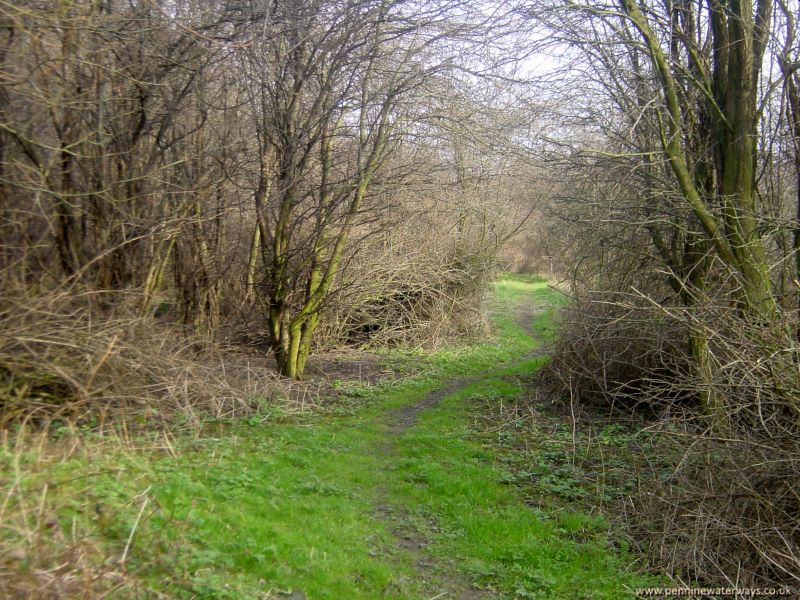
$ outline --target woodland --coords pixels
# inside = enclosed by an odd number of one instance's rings
[[[800,7],[792,0],[16,0],[0,2],[0,596],[11,598],[477,598],[600,599],[665,597],[667,588],[734,590],[718,597],[749,598],[757,588],[779,598],[800,593]]]

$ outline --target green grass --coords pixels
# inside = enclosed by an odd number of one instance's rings
[[[584,599],[619,598],[632,597],[625,588],[643,584],[636,577],[625,574],[625,558],[609,552],[605,522],[600,518],[570,509],[562,502],[562,511],[556,516],[526,507],[521,491],[508,485],[504,473],[493,466],[496,457],[494,447],[479,444],[471,438],[464,413],[470,398],[513,399],[520,390],[506,378],[484,380],[446,399],[442,404],[426,413],[419,424],[403,438],[400,477],[393,490],[398,504],[413,506],[421,513],[428,519],[450,535],[437,537],[429,550],[443,562],[452,561],[455,568],[479,586],[517,598]]]
[[[46,501],[71,499],[58,507],[58,526],[63,538],[82,530],[105,546],[107,555],[119,557],[131,538],[125,569],[144,583],[143,589],[159,590],[180,598],[260,598],[276,591],[301,590],[311,599],[430,598],[432,590],[476,586],[505,598],[572,599],[612,599],[633,597],[628,589],[645,581],[627,570],[625,557],[610,550],[603,519],[565,506],[556,516],[527,507],[523,493],[507,480],[515,476],[497,465],[497,449],[471,427],[481,403],[511,401],[522,393],[518,380],[531,374],[547,357],[528,357],[552,332],[552,311],[564,300],[540,278],[506,275],[495,284],[495,335],[482,343],[435,352],[394,351],[386,359],[415,373],[402,381],[349,391],[358,402],[300,420],[262,423],[250,420],[209,424],[203,436],[176,440],[168,453],[112,450],[93,455],[91,465],[81,456],[43,466],[34,455],[0,454],[0,474],[20,473],[20,489],[41,490],[44,481],[55,482]],[[454,378],[467,378],[474,382],[421,414],[417,422],[401,435],[390,434],[391,411],[417,401]],[[429,543],[416,553],[402,548],[393,532],[400,526]],[[526,329],[520,328],[513,315],[528,302],[544,307]],[[433,564],[422,574],[416,564],[423,556]],[[395,508],[391,520],[377,508],[386,505]]]

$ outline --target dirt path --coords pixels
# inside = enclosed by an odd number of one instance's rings
[[[386,489],[380,489],[379,496],[384,499],[376,507],[376,513],[381,520],[387,523],[396,541],[398,547],[410,554],[413,558],[413,565],[419,580],[430,596],[431,600],[477,600],[488,599],[494,597],[487,592],[473,588],[447,571],[447,566],[438,563],[425,553],[425,548],[432,542],[427,534],[415,524],[407,508],[393,505],[387,501],[388,493]],[[397,438],[414,426],[423,412],[435,407],[444,399],[478,380],[478,378],[462,378],[453,380],[445,387],[432,391],[418,401],[391,412],[387,416],[387,438],[380,448],[387,457],[387,465],[391,465],[397,458],[396,445]],[[436,523],[428,522],[428,529],[432,529]]]
[[[413,556],[413,564],[420,581],[424,582],[431,599],[452,600],[480,600],[494,597],[490,592],[473,588],[469,584],[448,573],[446,565],[439,564],[426,554],[425,549],[431,542],[428,536],[413,522],[407,508],[395,506],[385,501],[389,494],[383,488],[378,495],[384,499],[376,508],[376,513],[383,521],[387,522],[398,546]],[[471,384],[481,380],[481,377],[454,379],[443,387],[429,393],[419,400],[388,413],[386,418],[388,437],[380,446],[380,450],[387,456],[387,465],[391,465],[396,459],[396,440],[415,425],[422,413],[436,407],[446,398],[457,393]],[[515,311],[515,323],[530,337],[536,337],[533,325],[533,319],[541,308],[529,305],[519,305]],[[538,348],[524,356],[521,360],[533,358],[542,354],[543,350]],[[434,523],[428,523],[430,530]]]
[[[403,407],[389,413],[388,417],[389,425],[388,431],[394,435],[401,435],[408,429],[415,424],[418,419],[420,414],[426,410],[434,407],[440,403],[443,399],[459,391],[471,383],[477,380],[476,378],[454,379],[444,387],[429,393],[423,398],[415,403]]]
[[[591,598],[618,600],[642,581],[605,539],[603,522],[541,486],[525,488],[538,465],[549,465],[526,445],[516,448],[516,430],[494,428],[493,417],[506,418],[502,407],[525,401],[523,381],[530,378],[541,361],[531,358],[545,353],[550,321],[546,314],[561,302],[539,279],[509,275],[496,285],[495,335],[490,339],[435,353],[399,353],[385,362],[402,376],[384,384],[362,382],[362,373],[338,395],[331,394],[331,411],[304,417],[269,413],[262,417],[211,423],[200,433],[173,440],[166,454],[160,445],[133,454],[108,448],[55,463],[50,471],[41,470],[37,455],[30,460],[37,465],[21,498],[36,511],[58,500],[66,508],[51,509],[69,527],[81,526],[80,533],[99,546],[128,540],[132,582],[123,592],[145,589],[170,597],[338,600],[489,600],[499,597],[556,599]],[[17,478],[20,466],[8,460],[0,466],[0,477]],[[87,497],[86,513],[75,512],[73,499]],[[556,482],[576,483],[571,473],[557,474]],[[554,435],[548,430],[533,429],[532,436]],[[141,597],[141,593],[119,593],[113,597]],[[532,509],[529,492],[542,500]]]

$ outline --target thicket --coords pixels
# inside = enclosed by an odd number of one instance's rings
[[[402,343],[429,347],[457,337],[483,335],[481,303],[503,246],[529,215],[525,157],[514,138],[529,125],[526,111],[514,108],[510,14],[486,14],[471,2],[383,0],[179,1],[26,1],[0,4],[0,460],[3,464],[0,507],[0,596],[24,598],[161,596],[139,578],[139,565],[125,559],[138,524],[155,510],[147,493],[132,515],[94,499],[94,473],[77,473],[75,479],[53,478],[54,464],[77,455],[87,464],[109,449],[124,462],[127,454],[173,452],[173,432],[206,431],[222,419],[246,417],[254,424],[316,406],[319,382],[298,382],[314,355],[340,346],[371,347]],[[172,555],[178,540],[135,540],[158,545],[153,561]]]
[[[24,2],[3,5],[0,10],[0,424],[23,420],[98,423],[128,410],[161,418],[205,410],[218,415],[248,411],[246,390],[224,390],[233,384],[221,358],[222,345],[274,356],[281,375],[300,379],[311,351],[347,344],[362,346],[410,341],[424,345],[481,331],[480,301],[502,245],[524,219],[524,190],[514,178],[525,158],[488,139],[502,130],[510,139],[524,112],[510,110],[509,84],[465,72],[463,55],[469,49],[471,66],[501,76],[509,27],[492,28],[486,16],[468,3],[355,0],[160,3],[144,2]],[[262,397],[271,395],[276,378],[263,376]]]
[[[574,296],[564,316],[548,376],[570,400],[648,418],[646,435],[654,437],[629,475],[637,487],[619,507],[636,544],[650,556],[651,564],[684,583],[727,586],[797,586],[800,579],[800,364],[798,349],[800,173],[797,7],[783,2],[623,2],[576,4],[540,13],[582,69],[576,77],[589,82],[560,114],[559,123],[567,133],[583,128],[549,154],[560,175],[559,217],[568,246],[565,275]]]
[[[624,511],[637,543],[679,580],[728,585],[800,584],[800,362],[797,343],[800,324],[800,69],[796,6],[784,1],[501,2],[491,6],[458,0],[287,0],[278,2],[26,1],[0,5],[0,428],[62,424],[103,430],[112,423],[145,428],[154,422],[243,415],[258,409],[290,379],[301,378],[313,352],[340,345],[363,347],[402,343],[424,346],[483,330],[480,303],[497,264],[519,270],[562,271],[572,295],[548,374],[573,401],[646,414],[662,442]],[[549,47],[553,69],[536,88],[522,86],[521,57]],[[280,375],[249,365],[252,352],[275,360]],[[552,189],[559,191],[551,203],[534,204]],[[524,229],[532,218],[548,227]]]

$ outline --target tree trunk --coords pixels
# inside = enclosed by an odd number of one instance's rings
[[[642,36],[659,79],[667,108],[661,132],[663,150],[687,202],[699,220],[720,258],[738,274],[742,311],[752,322],[767,323],[775,318],[779,308],[772,289],[764,244],[758,229],[758,214],[755,187],[756,142],[759,117],[756,91],[771,11],[770,0],[759,0],[755,16],[750,2],[710,2],[711,30],[714,45],[711,110],[715,125],[713,129],[718,187],[715,200],[722,206],[722,215],[715,214],[714,206],[695,184],[690,167],[691,162],[683,145],[686,133],[676,73],[655,32],[635,0],[620,0],[623,9]]]

